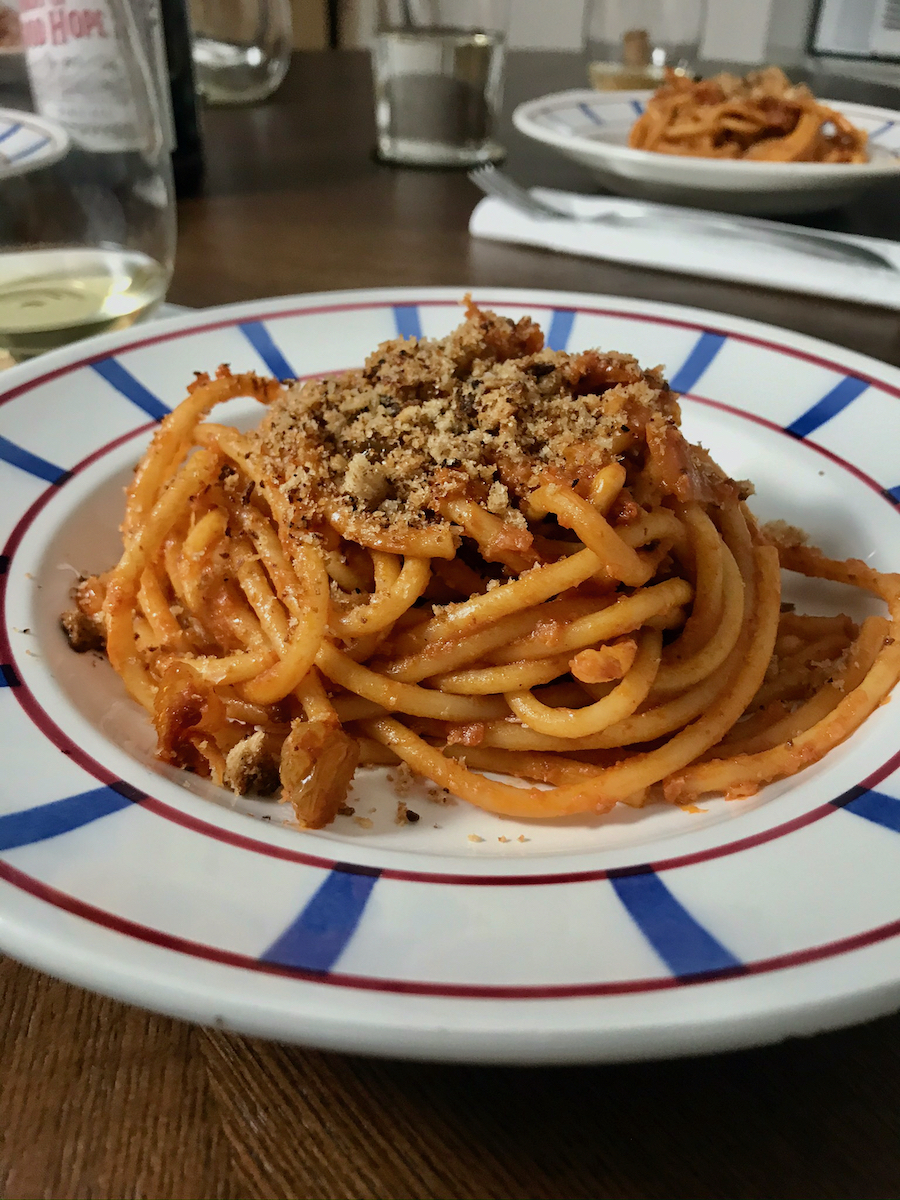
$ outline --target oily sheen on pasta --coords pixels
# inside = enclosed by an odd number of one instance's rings
[[[570,353],[547,351],[538,325],[481,311],[469,303],[466,322],[444,340],[402,339],[382,344],[359,370],[300,384],[229,373],[197,377],[186,398],[163,422],[128,488],[121,560],[107,573],[84,580],[63,623],[76,649],[98,638],[131,695],[153,716],[161,759],[242,792],[281,793],[304,826],[330,823],[358,766],[405,762],[413,772],[490,812],[549,819],[662,799],[682,805],[709,791],[740,797],[817,760],[855,729],[884,698],[900,675],[900,577],[825,558],[787,526],[760,529],[744,503],[751,485],[733,481],[679,431],[679,406],[658,368],[644,371],[631,356],[598,350]],[[847,617],[804,616],[781,604],[781,569],[854,584],[883,599],[888,613],[855,626]],[[247,434],[209,419],[217,403],[251,395],[268,408],[258,428]]]

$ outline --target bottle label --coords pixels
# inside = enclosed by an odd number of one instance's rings
[[[157,0],[20,0],[22,34],[33,98],[39,113],[62,124],[76,143],[87,150],[105,152],[144,149],[148,146],[148,131],[157,123],[170,150],[174,142],[171,103],[159,5]]]

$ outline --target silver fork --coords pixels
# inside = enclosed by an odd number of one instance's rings
[[[829,235],[797,230],[775,222],[687,210],[673,206],[632,201],[618,201],[629,206],[627,210],[603,212],[587,218],[579,218],[559,207],[537,197],[492,165],[486,164],[469,172],[469,178],[484,194],[502,199],[532,216],[543,219],[581,220],[614,228],[644,229],[659,232],[680,228],[695,234],[732,239],[752,240],[768,245],[810,254],[847,265],[893,270],[897,269],[891,261],[877,252]]]

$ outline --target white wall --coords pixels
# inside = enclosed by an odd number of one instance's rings
[[[701,51],[702,57],[740,62],[761,62],[766,56],[770,27],[772,42],[780,49],[802,46],[812,0],[707,0],[707,20]],[[575,50],[581,48],[581,30],[585,0],[511,0],[510,45],[516,48],[533,48]],[[344,19],[345,45],[367,45],[372,35],[374,0],[345,0]]]
[[[581,48],[584,0],[510,0],[511,12],[509,43],[512,48],[575,49]]]
[[[772,7],[786,0],[708,0],[706,26],[701,46],[701,57],[713,60],[731,60],[741,62],[761,62],[765,56],[768,29]]]

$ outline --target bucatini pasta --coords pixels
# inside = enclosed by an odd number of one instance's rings
[[[818,102],[805,84],[792,84],[778,67],[769,67],[740,77],[725,73],[701,81],[669,72],[666,82],[654,93],[630,131],[629,144],[632,148],[677,155],[775,162],[860,163],[867,161],[867,135],[836,110]]]
[[[651,797],[684,804],[709,791],[738,797],[814,762],[854,730],[885,697],[900,675],[900,576],[825,558],[788,527],[759,528],[745,504],[751,485],[733,481],[679,432],[679,404],[658,369],[643,371],[628,354],[548,351],[534,321],[502,318],[469,305],[466,322],[444,340],[397,340],[380,346],[361,369],[299,385],[246,375],[197,376],[186,399],[163,422],[128,488],[121,559],[108,573],[84,580],[63,623],[76,649],[98,638],[129,691],[155,721],[159,758],[242,792],[281,793],[307,827],[327,824],[341,807],[357,765],[405,762],[413,772],[492,812],[540,819],[644,804]],[[853,584],[883,599],[888,613],[857,626],[847,617],[803,616],[781,602],[781,568]],[[254,396],[268,408],[259,428],[247,434],[208,420],[214,406],[235,396]],[[483,772],[519,777],[528,787],[500,781]]]

